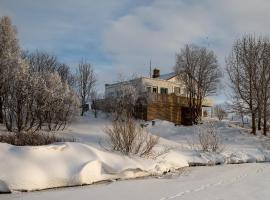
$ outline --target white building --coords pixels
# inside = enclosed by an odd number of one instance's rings
[[[152,78],[146,77],[135,78],[135,79],[128,81],[111,84],[105,84],[105,97],[114,96],[116,96],[118,90],[121,85],[130,84],[136,86],[142,90],[143,91],[152,92],[150,93],[169,94],[174,93],[177,95],[181,96],[185,96],[186,92],[185,86],[183,82],[177,77],[176,73],[172,73],[160,75],[160,71],[158,69],[154,69]]]

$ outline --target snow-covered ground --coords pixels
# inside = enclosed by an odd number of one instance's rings
[[[253,164],[230,165],[225,165],[206,167],[192,167],[183,169],[181,175],[167,176],[160,178],[149,178],[137,180],[128,180],[81,187],[55,189],[43,191],[27,193],[18,193],[7,195],[0,195],[0,199],[7,200],[58,200],[62,199],[67,200],[90,199],[101,200],[166,200],[177,200],[181,199],[186,200],[226,200],[237,200],[241,199],[248,200],[267,200],[270,196],[269,184],[270,176],[270,164],[266,163],[251,163]]]
[[[270,141],[270,137],[260,136],[255,136],[250,134],[248,129],[244,129],[239,126],[237,126],[229,121],[216,121],[214,122],[222,141],[223,151],[217,154],[213,153],[205,153],[191,149],[195,146],[198,147],[198,129],[203,127],[206,125],[190,126],[174,126],[174,124],[166,121],[155,120],[155,125],[153,127],[151,122],[148,122],[147,131],[155,135],[160,136],[159,149],[169,149],[182,155],[184,155],[189,164],[208,165],[214,164],[231,163],[261,162],[270,161],[270,153],[269,149]],[[91,115],[82,119],[70,127],[68,132],[66,135],[77,138],[78,141],[84,143],[100,148],[100,144],[106,136],[103,129],[110,124],[110,120],[105,115],[101,114],[97,120]]]
[[[197,145],[197,130],[200,126],[202,128],[206,125],[200,125],[191,127],[177,126],[168,122],[157,120],[153,127],[150,122],[146,129],[150,133],[160,136],[160,144],[154,150],[165,153],[154,159],[144,159],[133,156],[129,157],[121,155],[115,152],[109,152],[102,148],[100,145],[105,137],[104,128],[110,124],[110,119],[102,114],[96,119],[90,114],[79,119],[69,127],[62,135],[66,137],[71,137],[76,138],[77,143],[61,143],[37,147],[17,147],[10,145],[0,143],[0,191],[6,191],[9,189],[14,192],[24,190],[37,190],[58,187],[81,185],[102,181],[106,181],[120,179],[127,179],[152,175],[159,176],[165,172],[178,170],[189,165],[209,165],[229,163],[263,162],[270,161],[270,152],[267,147],[270,138],[259,136],[253,136],[249,134],[247,130],[233,125],[229,121],[215,122],[217,128],[223,141],[224,149],[221,153],[206,153],[192,149],[190,143]],[[220,174],[220,170],[239,169],[242,167],[221,166],[223,167],[203,168],[197,168],[204,171],[206,169],[205,182],[208,176],[210,183],[202,183],[205,184],[213,184],[210,180],[216,181],[215,177],[215,171]],[[190,186],[196,186],[196,167],[191,174],[195,173],[195,176],[189,176],[194,183]],[[269,166],[266,164],[256,164],[252,165],[245,165],[250,169],[262,166]],[[173,190],[169,193],[162,193],[163,197],[171,197],[176,190]],[[185,185],[180,180],[187,181],[188,178],[180,176],[179,179],[179,186]],[[160,181],[154,180],[153,185]],[[6,196],[16,198],[16,195]],[[181,187],[179,193],[184,192]],[[171,186],[167,185],[168,192]],[[161,184],[166,182],[163,178]],[[146,183],[152,180],[146,179]],[[68,191],[61,189],[59,194],[63,191]],[[209,171],[213,168],[213,173]],[[118,184],[124,184],[124,181]],[[154,189],[150,187],[149,190]]]

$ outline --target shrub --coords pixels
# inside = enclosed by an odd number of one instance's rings
[[[39,133],[41,132],[35,133],[15,133],[11,132],[9,133],[5,133],[0,135],[0,142],[18,146],[35,146],[46,145],[51,144],[57,142],[74,142],[77,141],[73,138],[70,139],[58,137],[51,133]]]
[[[215,152],[222,151],[223,147],[221,138],[219,136],[218,131],[215,126],[213,122],[208,122],[206,126],[207,127],[202,127],[198,129],[198,131],[199,143],[202,151],[209,152]]]
[[[109,138],[108,142],[112,150],[118,151],[126,155],[134,154],[137,155],[141,156],[141,157],[150,155],[154,146],[158,143],[160,137],[154,136],[144,131],[143,128],[136,124],[135,120],[132,117],[128,116],[123,116],[125,117],[121,117],[121,119],[113,120],[112,125],[112,127],[108,127],[105,129],[105,133],[107,134]]]
[[[220,105],[216,105],[214,108],[214,112],[216,116],[220,121],[224,119],[224,117],[228,116],[227,115],[227,113],[224,107],[225,106]]]

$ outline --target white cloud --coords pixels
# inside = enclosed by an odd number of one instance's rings
[[[193,43],[208,46],[217,52],[220,63],[224,66],[224,58],[229,52],[233,41],[245,33],[254,33],[270,35],[270,27],[268,21],[270,17],[270,0],[264,0],[143,0],[139,1],[127,0],[114,0],[110,1],[104,0],[95,1],[85,0],[50,0],[46,1],[26,0],[21,1],[13,0],[6,1],[0,0],[0,15],[9,15],[17,26],[23,47],[33,49],[38,48],[53,52],[69,63],[76,63],[82,56],[90,59],[98,72],[101,86],[105,81],[110,82],[116,79],[118,73],[123,73],[130,76],[134,73],[147,76],[149,62],[151,58],[153,65],[161,68],[162,72],[170,72],[175,62],[175,55],[185,43]],[[109,59],[108,63],[104,60]]]
[[[134,67],[132,71],[142,72],[142,70],[148,70],[141,64],[149,62],[150,57],[156,65],[161,66],[167,71],[170,70],[174,62],[175,53],[178,51],[182,44],[205,37],[209,29],[211,29],[211,23],[208,19],[208,15],[200,7],[194,6],[192,14],[189,12],[191,6],[177,1],[173,5],[173,1],[155,1],[152,5],[135,9],[132,13],[112,22],[110,27],[104,32],[104,42],[105,48],[119,66]]]
[[[168,0],[155,0],[151,5],[136,7],[133,11],[122,17],[115,20],[111,21],[110,25],[104,32],[104,49],[112,58],[115,71],[120,72],[124,72],[127,74],[136,73],[146,75],[148,74],[148,65],[150,57],[154,65],[160,68],[163,73],[171,71],[175,62],[175,55],[185,43],[193,43],[206,46],[213,49],[218,56],[221,66],[224,67],[224,58],[229,54],[233,41],[246,33],[254,33],[266,35],[270,35],[270,27],[268,22],[270,18],[270,0],[206,0],[202,1]],[[225,99],[224,94],[217,99]]]
[[[132,71],[147,73],[143,63],[147,63],[151,57],[156,65],[161,67],[165,71],[169,71],[175,63],[175,53],[186,43],[197,43],[207,45],[209,42],[210,48],[216,50],[222,64],[225,56],[229,51],[233,41],[243,33],[258,33],[269,34],[270,28],[267,23],[270,16],[270,1],[264,0],[212,0],[202,1],[156,0],[151,5],[138,7],[128,14],[111,22],[111,24],[104,32],[104,48],[112,57],[115,65],[119,70]]]

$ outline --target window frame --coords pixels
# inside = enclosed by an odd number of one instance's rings
[[[168,94],[168,88],[162,87],[160,87],[160,94]]]

